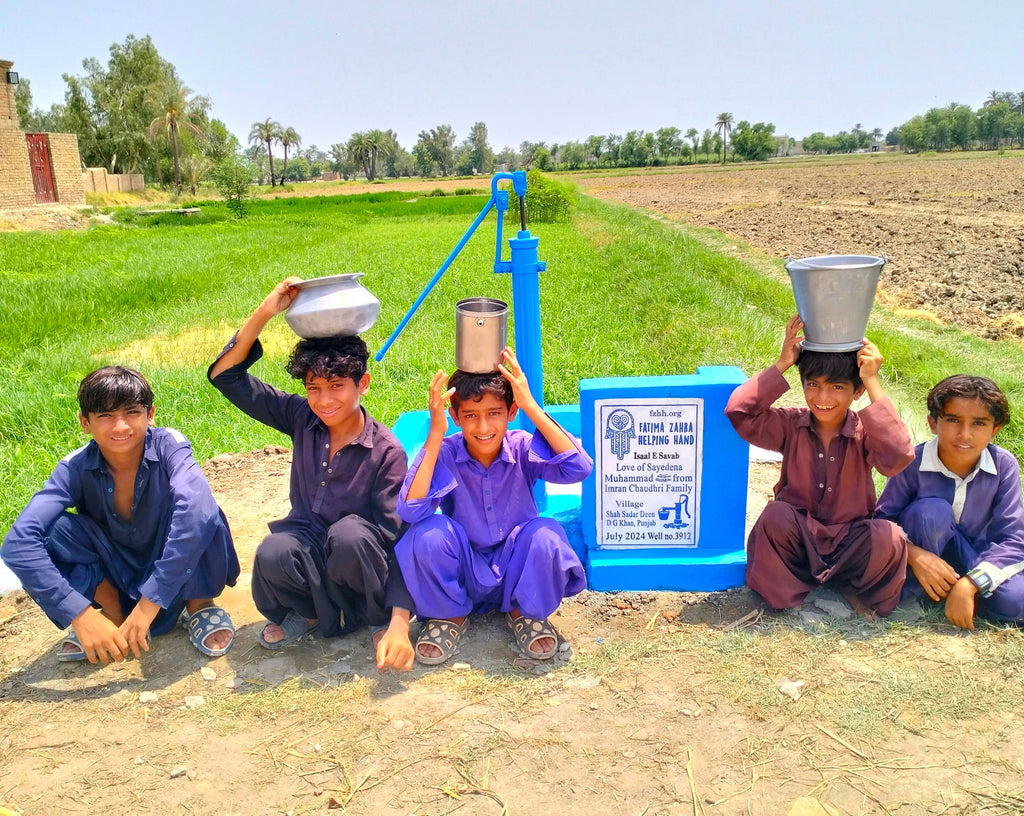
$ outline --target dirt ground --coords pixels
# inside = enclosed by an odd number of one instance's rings
[[[834,163],[807,160],[676,172],[653,171],[622,176],[582,175],[573,178],[587,194],[641,207],[671,218],[731,234],[771,255],[799,257],[828,254],[884,255],[889,259],[880,282],[881,297],[898,306],[929,311],[943,320],[986,337],[1024,336],[1024,157],[907,157],[878,154]]]
[[[252,555],[270,520],[286,514],[289,451],[273,447],[248,454],[221,454],[203,466],[231,522],[243,567],[242,578],[222,599],[239,630],[231,653],[210,661],[198,655],[180,630],[158,639],[144,658],[109,667],[56,663],[59,635],[22,591],[0,598],[0,814],[266,814],[614,814],[618,816],[806,816],[864,814],[1007,816],[1024,812],[1024,635],[1017,629],[983,625],[974,634],[956,631],[937,610],[905,605],[886,622],[862,622],[837,596],[819,592],[798,612],[771,615],[745,587],[717,593],[584,593],[565,602],[553,620],[568,644],[550,664],[518,661],[504,623],[497,615],[474,620],[452,665],[378,675],[366,630],[330,642],[314,635],[280,653],[263,650],[255,639],[263,623],[248,594]],[[580,178],[586,191],[728,232],[779,256],[862,251],[890,256],[883,283],[888,295],[960,323],[972,308],[986,334],[1000,334],[1022,308],[1016,279],[1021,238],[1020,159],[943,159],[827,166],[776,165],[685,173]],[[748,526],[770,496],[778,466],[753,463],[748,496]],[[78,218],[59,209],[19,228],[82,226]],[[1006,299],[989,303],[998,286]]]
[[[355,814],[765,814],[1011,814],[1024,807],[1024,767],[1020,758],[1023,640],[1015,629],[960,636],[937,615],[902,609],[887,623],[859,621],[839,597],[821,593],[798,613],[770,615],[745,587],[717,593],[585,593],[564,603],[554,620],[569,645],[551,665],[518,660],[500,617],[475,619],[452,665],[397,675],[376,673],[366,630],[330,642],[314,635],[282,652],[267,652],[255,640],[263,623],[247,592],[253,553],[270,520],[286,514],[289,451],[272,447],[246,455],[221,454],[203,467],[231,522],[244,568],[239,584],[222,598],[239,628],[235,647],[223,658],[206,660],[177,631],[156,640],[144,658],[106,667],[58,663],[53,655],[60,636],[21,590],[0,599],[0,805],[22,814],[309,814],[333,810]],[[751,468],[748,525],[770,495],[778,465],[754,463]]]

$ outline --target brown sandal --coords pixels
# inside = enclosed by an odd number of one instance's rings
[[[521,616],[513,619],[510,614],[506,613],[506,621],[513,633],[517,648],[522,656],[536,660],[544,660],[551,659],[557,653],[560,636],[547,619],[539,620]],[[555,648],[549,652],[538,652],[531,649],[532,645],[542,638],[552,638],[555,642]]]
[[[460,638],[468,626],[468,617],[461,625],[449,620],[430,618],[424,624],[415,645],[415,658],[418,662],[428,665],[439,665],[450,659],[457,651]],[[432,645],[440,651],[440,655],[432,656],[426,656],[421,653],[420,645]]]

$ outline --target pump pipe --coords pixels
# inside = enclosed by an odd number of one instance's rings
[[[495,204],[493,195],[461,239],[432,278],[374,358],[377,363],[381,361],[432,289],[442,277],[477,228]]]

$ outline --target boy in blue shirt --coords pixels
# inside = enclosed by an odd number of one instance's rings
[[[60,628],[72,627],[58,654],[58,660],[109,663],[149,650],[149,637],[167,632],[181,619],[195,648],[209,657],[225,654],[233,644],[234,628],[228,614],[212,601],[239,576],[239,564],[228,525],[184,437],[174,429],[153,427],[153,391],[139,372],[118,365],[95,370],[82,381],[78,393],[81,427],[93,440],[64,458],[18,517],[5,538],[0,555],[44,613]]]
[[[991,442],[1010,417],[1007,398],[991,379],[957,374],[941,381],[927,394],[928,424],[935,436],[915,449],[915,462],[887,482],[876,509],[876,517],[897,521],[909,540],[907,558],[909,569],[903,596],[925,592],[934,602],[944,602],[947,619],[960,628],[973,629],[976,612],[998,619],[1019,622],[1024,619],[1024,514],[1019,467],[1015,456]]]

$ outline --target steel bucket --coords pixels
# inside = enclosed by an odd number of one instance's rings
[[[456,368],[471,373],[488,373],[496,371],[507,341],[508,304],[500,300],[481,297],[461,299],[456,305],[456,329],[455,333],[456,355]]]
[[[803,348],[816,351],[837,352],[859,350],[862,345],[881,270],[887,259],[883,257],[852,255],[829,255],[797,259],[786,259],[785,267],[790,276],[798,313],[804,325]]]
[[[285,319],[294,332],[304,338],[315,338],[356,335],[372,327],[379,313],[380,301],[357,281],[364,273],[345,273],[301,281],[295,285],[299,292],[285,314]]]

